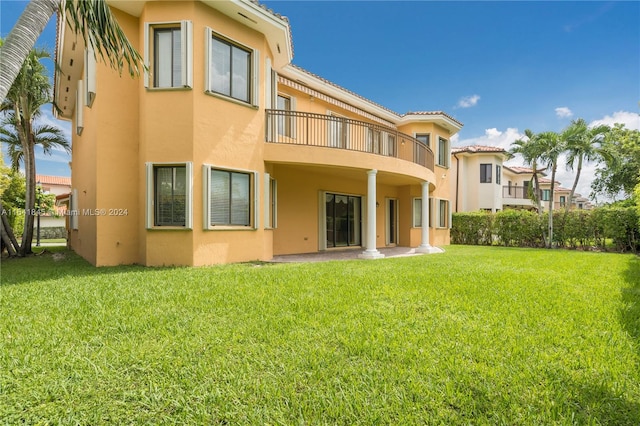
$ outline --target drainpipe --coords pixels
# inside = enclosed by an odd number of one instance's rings
[[[456,183],[455,194],[456,206],[455,210],[456,214],[458,212],[459,200],[459,194],[458,196],[459,190],[459,169],[460,171],[459,164],[459,159],[457,156],[457,154],[453,154],[453,155],[456,160]]]

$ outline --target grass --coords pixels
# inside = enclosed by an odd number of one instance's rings
[[[0,295],[0,423],[129,424],[597,424],[634,425],[640,423],[640,258],[628,255],[566,251],[451,246],[445,254],[371,261],[349,261],[308,264],[245,264],[206,268],[148,268],[129,266],[96,269],[68,251],[58,261],[51,254],[25,259],[2,261]]]

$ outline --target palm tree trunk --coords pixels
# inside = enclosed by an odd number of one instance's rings
[[[553,212],[554,194],[555,178],[557,166],[557,162],[554,162],[552,166],[552,172],[550,193],[548,207],[548,235],[547,248],[553,248]]]
[[[31,123],[24,119],[24,130],[26,134],[23,144],[24,160],[26,184],[25,203],[25,214],[24,229],[20,251],[23,256],[32,253],[32,243],[33,237],[34,219],[36,211],[35,200],[36,189],[34,144],[33,135],[31,129]]]
[[[574,196],[580,176],[583,162],[583,157],[581,154],[578,159],[578,163],[577,167],[576,176],[570,193],[569,200],[567,200],[567,204],[565,206],[565,210],[563,216],[562,227],[564,230],[564,226],[568,217],[569,212],[571,208]]]
[[[4,244],[7,248],[7,251],[12,257],[17,255],[20,247],[13,233],[13,231],[5,214],[0,216],[0,236]],[[0,211],[3,211],[2,201],[0,199]]]
[[[534,194],[536,201],[538,212],[539,217],[541,217],[543,213],[542,210],[542,204],[541,197],[539,193],[539,185],[537,165],[535,162],[532,165],[534,184]],[[542,231],[542,235],[543,243],[546,248],[547,245],[547,239],[545,235],[544,231]]]
[[[26,7],[16,24],[7,37],[3,45],[0,49],[0,101],[5,99],[12,84],[19,72],[24,61],[52,16],[61,4],[61,0],[31,0]]]

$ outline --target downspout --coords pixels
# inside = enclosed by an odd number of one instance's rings
[[[459,200],[459,169],[460,171],[459,164],[459,159],[456,154],[452,154],[456,160],[456,183],[455,194],[456,206],[455,210],[456,214],[458,212]]]

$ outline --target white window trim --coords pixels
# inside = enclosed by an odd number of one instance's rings
[[[203,230],[256,230],[260,227],[258,204],[259,185],[258,172],[250,170],[224,167],[208,164],[202,165],[203,181]],[[250,214],[251,223],[249,226],[237,225],[211,225],[210,220],[210,212],[211,214],[210,202],[211,170],[218,170],[232,172],[245,173],[251,176],[250,186],[252,202],[250,202],[251,209]]]
[[[235,102],[242,105],[248,105],[258,108],[260,105],[260,90],[259,86],[260,76],[260,51],[252,48],[234,39],[212,30],[210,27],[205,27],[205,59],[204,64],[205,68],[204,72],[205,80],[205,93],[228,100]],[[211,53],[211,43],[213,37],[219,38],[251,53],[251,66],[249,79],[251,84],[249,96],[250,98],[248,102],[210,90],[212,79],[210,71]],[[277,77],[275,77],[271,84],[273,89],[273,81],[277,81]]]
[[[156,22],[146,22],[144,29],[144,62],[145,66],[144,75],[144,85],[146,89],[165,90],[172,90],[189,88],[193,88],[193,26],[191,21],[185,20],[180,21]],[[149,70],[151,70],[151,46],[153,42],[153,32],[155,27],[175,27],[180,25],[181,33],[181,87],[155,87]]]
[[[413,197],[412,200],[412,227],[415,228],[422,228],[422,224],[418,225],[417,224],[417,220],[421,221],[422,219],[422,212],[419,213],[421,214],[416,214],[416,202],[419,201],[422,208],[422,197]]]
[[[81,137],[83,130],[84,126],[83,122],[84,102],[85,98],[84,93],[84,81],[79,79],[77,83],[76,100],[75,112],[76,124],[76,134]]]
[[[87,107],[91,108],[95,99],[96,95],[96,59],[94,50],[90,45],[85,51],[85,71],[84,75],[85,77],[86,87],[85,100]]]
[[[192,204],[193,196],[193,162],[145,162],[146,172],[146,201],[145,205],[146,209],[146,229],[179,230],[191,230],[193,221],[193,208]],[[176,166],[178,167],[185,166],[186,170],[186,175],[185,226],[154,226],[154,166]]]
[[[444,198],[430,198],[430,205],[431,209],[429,217],[430,227],[436,229],[450,229],[451,227],[452,212],[451,211],[451,204],[449,200]],[[444,200],[447,204],[447,215],[446,222],[445,226],[440,226],[440,221],[441,217],[440,212],[440,202]]]
[[[437,144],[437,155],[435,159],[435,162],[437,166],[445,168],[449,168],[450,166],[450,159],[451,153],[450,140],[442,137],[438,135]],[[444,164],[440,164],[439,162],[440,158],[440,142],[441,140],[445,141],[446,145],[445,146],[446,151],[444,157],[445,162]]]

